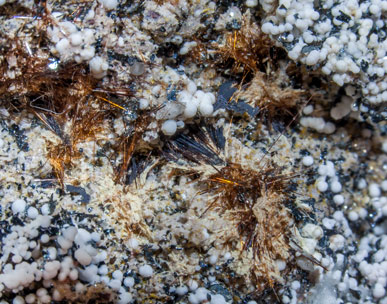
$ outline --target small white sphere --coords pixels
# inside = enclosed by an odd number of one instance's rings
[[[143,98],[139,100],[139,106],[140,110],[142,110],[147,109],[149,105],[149,101],[146,99]]]
[[[20,213],[25,211],[26,203],[23,199],[17,199],[12,203],[12,207],[11,208],[13,213],[16,214]]]
[[[258,4],[258,0],[246,0],[245,5],[248,7],[253,8],[251,7],[256,7]]]
[[[375,4],[373,4],[369,6],[369,10],[371,14],[375,15],[379,15],[381,11],[379,5]]]
[[[339,195],[335,195],[333,198],[333,202],[334,201],[336,205],[342,205],[344,202],[344,197],[342,195],[338,194]]]
[[[323,217],[322,223],[324,227],[330,230],[332,230],[334,227],[336,223],[337,222],[333,219],[332,219],[325,217],[324,219]]]
[[[114,290],[118,291],[121,287],[121,282],[120,280],[112,279],[108,284],[108,286],[112,288]]]
[[[273,27],[273,24],[271,22],[267,22],[263,24],[261,28],[264,33],[266,34],[270,34]]]
[[[34,207],[29,207],[27,211],[27,214],[29,218],[34,219],[35,219],[39,214],[38,210]]]
[[[197,91],[197,87],[196,85],[193,81],[189,81],[187,85],[187,91],[192,95]]]
[[[206,98],[212,103],[210,104],[215,104],[216,100],[216,98],[214,94],[210,92],[209,92],[205,94]]]
[[[342,188],[342,187],[341,183],[337,181],[333,181],[332,183],[331,181],[330,187],[332,192],[337,193],[341,192]]]
[[[89,63],[90,70],[94,77],[98,79],[101,78],[103,78],[106,74],[107,69],[108,71],[109,66],[107,62],[103,58],[99,56],[96,56],[92,58]]]
[[[99,0],[99,1],[103,6],[106,10],[111,10],[116,9],[116,8],[118,5],[118,1],[116,0]]]
[[[175,120],[167,120],[162,124],[162,128],[161,129],[164,134],[168,136],[171,136],[175,134],[177,129],[177,124]]]
[[[31,294],[33,293],[29,294],[25,297],[25,299],[26,303],[31,304],[35,302],[36,301],[36,297],[35,294]]]
[[[306,155],[308,156],[304,156],[302,160],[303,165],[306,166],[310,166],[312,165],[314,161],[312,156]]]
[[[69,38],[72,45],[75,46],[79,46],[82,42],[82,36],[80,32],[74,32],[76,33],[72,33]]]
[[[80,248],[75,251],[74,256],[75,258],[81,265],[86,266],[90,264],[92,260],[91,256],[89,255],[85,249],[81,248]]]
[[[317,187],[318,191],[323,192],[327,191],[328,187],[328,183],[324,181],[320,181],[317,183]]]
[[[62,233],[63,237],[72,242],[73,240],[74,242],[75,236],[76,236],[78,231],[76,227],[74,226],[68,226]]]
[[[191,279],[191,280],[188,281],[188,286],[190,290],[191,291],[195,291],[198,287],[199,286],[197,282],[197,281]]]
[[[101,265],[98,270],[98,274],[103,275],[103,276],[108,274],[108,267],[104,264],[105,265]]]
[[[373,290],[373,294],[374,298],[380,298],[385,296],[385,289],[382,284],[376,283]]]
[[[183,114],[185,118],[191,118],[195,116],[197,112],[197,106],[194,102],[190,102],[188,103],[187,103]]]
[[[328,169],[327,166],[322,164],[322,165],[319,166],[318,170],[318,174],[322,176],[326,176],[327,174]]]
[[[47,243],[50,239],[48,235],[47,234],[43,234],[40,239],[41,242],[43,243]]]
[[[364,189],[367,185],[367,184],[366,180],[362,178],[362,179],[359,180],[357,184],[357,188],[360,190]]]
[[[24,304],[25,302],[24,298],[20,296],[17,296],[13,299],[12,304]]]
[[[22,261],[22,257],[21,256],[17,254],[18,255],[13,255],[12,260],[13,263],[18,264]]]
[[[303,112],[305,115],[309,115],[313,112],[314,108],[313,105],[309,105],[305,107],[304,106]]]
[[[187,287],[183,285],[184,286],[180,286],[176,288],[176,292],[179,296],[183,296],[184,295],[188,292],[188,288]]]
[[[124,304],[131,303],[133,299],[132,294],[128,292],[122,292],[121,294],[120,292],[118,304]]]
[[[211,265],[217,264],[216,263],[218,259],[218,256],[216,255],[211,255],[208,260]]]
[[[348,215],[348,219],[351,221],[357,221],[359,218],[359,216],[357,212],[355,211],[350,211]]]
[[[276,260],[276,263],[279,271],[282,271],[286,269],[286,262],[283,260],[280,259]]]
[[[387,141],[384,141],[382,144],[382,149],[384,153],[387,153]],[[383,94],[384,96],[384,93]]]
[[[311,51],[308,55],[306,59],[306,65],[310,65],[308,66],[314,65],[318,63],[320,57],[320,53],[316,50],[312,50],[314,51]]]
[[[135,282],[133,277],[127,277],[123,280],[125,281],[123,282],[125,286],[129,288],[134,286]]]
[[[211,116],[214,110],[213,106],[210,101],[202,101],[201,103],[200,101],[199,109],[200,113],[205,117],[207,117]]]
[[[69,40],[67,38],[63,38],[58,42],[56,43],[55,47],[57,51],[61,54],[67,54],[65,53],[69,52],[70,44]]]
[[[139,247],[139,243],[137,239],[133,238],[132,238],[128,240],[128,246],[132,249],[137,250]]]
[[[347,71],[347,67],[348,67],[347,63],[343,60],[340,60],[336,62],[336,70],[341,73],[343,73]]]
[[[151,266],[146,264],[139,267],[139,273],[142,277],[147,278],[152,277],[153,273],[153,270]]]
[[[293,281],[291,284],[291,288],[294,290],[298,290],[300,287],[300,282],[298,281]]]
[[[387,180],[383,180],[385,181],[382,181],[381,186],[382,190],[386,192],[387,192]]]
[[[380,197],[381,193],[381,191],[379,185],[375,183],[373,183],[369,185],[368,190],[370,196],[373,197]]]
[[[120,270],[116,270],[112,273],[112,277],[115,279],[120,281],[121,282],[123,278],[123,274]]]
[[[183,129],[185,125],[184,121],[180,120],[178,120],[177,123],[177,128],[179,129]]]
[[[49,204],[44,204],[40,209],[42,214],[44,215],[48,215],[50,212],[50,208]]]

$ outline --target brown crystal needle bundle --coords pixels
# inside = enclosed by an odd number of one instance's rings
[[[55,174],[63,186],[64,172],[65,168],[71,166],[73,157],[79,157],[79,151],[75,148],[78,143],[92,139],[106,127],[117,111],[122,112],[123,107],[113,103],[109,102],[109,94],[129,96],[132,92],[117,85],[115,89],[104,88],[104,90],[98,90],[99,83],[88,71],[87,65],[70,63],[61,64],[57,61],[46,57],[32,56],[24,51],[23,46],[15,42],[15,47],[9,50],[4,56],[5,60],[1,64],[0,93],[1,97],[0,102],[11,112],[25,110],[33,114],[50,130],[60,139],[60,145],[48,145],[48,158]],[[10,62],[13,62],[13,68],[10,68]]]
[[[197,180],[204,187],[202,193],[207,193],[210,198],[207,204],[207,210],[200,216],[205,216],[209,209],[216,210],[235,224],[242,242],[242,251],[251,252],[252,256],[251,273],[259,291],[268,287],[272,287],[277,283],[284,283],[276,263],[278,259],[287,261],[291,258],[292,252],[289,242],[292,237],[292,227],[294,223],[291,212],[285,205],[294,201],[290,189],[297,174],[284,173],[284,168],[271,161],[261,164],[257,167],[247,167],[238,162],[235,158],[227,157],[227,139],[223,137],[223,133],[218,130],[208,127],[206,132],[202,128],[192,127],[188,135],[179,135],[168,143],[164,153],[166,158],[172,160],[185,159],[191,162],[191,165],[176,165],[177,170],[192,175],[200,176]],[[226,151],[221,151],[224,146]],[[197,165],[192,165],[194,161]]]

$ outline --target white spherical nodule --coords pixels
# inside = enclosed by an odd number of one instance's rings
[[[108,71],[109,65],[102,57],[96,56],[92,58],[89,63],[90,70],[95,78],[100,79],[98,78],[103,78],[106,74],[107,69]]]
[[[171,136],[175,134],[177,129],[177,124],[175,120],[166,120],[162,125],[161,129],[164,134],[168,136]]]
[[[197,282],[198,281],[196,281],[192,279],[191,278],[188,282],[188,286],[190,290],[191,291],[195,291],[198,287],[199,286]]]
[[[142,277],[147,278],[148,278],[152,277],[153,273],[153,270],[151,266],[146,264],[139,267],[139,273]]]
[[[375,183],[373,183],[369,185],[368,191],[370,196],[373,197],[380,197],[381,193],[381,191],[379,185]]]
[[[25,299],[26,303],[31,304],[35,302],[36,300],[36,295],[32,293],[31,293],[29,294],[25,297]]]
[[[176,294],[180,295],[178,296],[182,296],[184,295],[188,292],[188,288],[187,287],[183,285],[184,286],[180,286],[176,288]]]
[[[64,237],[68,240],[72,242],[73,241],[74,241],[76,234],[77,236],[78,230],[75,226],[68,226],[63,232],[63,237]]]
[[[333,181],[332,183],[331,181],[330,187],[332,192],[337,193],[341,192],[342,188],[342,187],[341,183],[337,181]]]
[[[113,279],[109,281],[108,286],[114,290],[117,291],[121,288],[121,283],[120,281],[116,279]]]
[[[385,180],[381,183],[381,187],[383,191],[387,192],[387,180]]]
[[[320,53],[316,50],[312,50],[308,55],[306,59],[306,65],[310,66],[313,65],[317,64],[319,60],[320,56]]]
[[[304,106],[303,112],[305,115],[309,115],[312,114],[313,110],[314,112],[314,108],[313,105],[309,105],[305,107]]]
[[[103,6],[106,10],[111,10],[116,9],[118,5],[118,1],[116,0],[99,0],[99,1]]]
[[[24,298],[20,296],[17,296],[13,299],[12,304],[24,304],[25,302]]]
[[[112,273],[112,277],[115,279],[120,281],[121,282],[123,278],[123,274],[120,270],[116,270]]]
[[[348,64],[343,60],[338,60],[336,63],[336,69],[339,73],[343,73],[347,71]]]
[[[17,214],[25,211],[26,205],[26,204],[25,200],[21,199],[16,199],[12,204],[12,212],[15,214]]]
[[[359,216],[357,212],[355,211],[350,211],[348,215],[348,219],[351,221],[357,221],[359,218]]]
[[[205,117],[207,117],[211,116],[214,110],[213,106],[209,100],[206,99],[200,103],[199,108],[200,113]]]
[[[29,207],[27,211],[27,216],[32,219],[38,218],[37,217],[39,214],[38,210],[34,207]]]
[[[333,201],[334,201],[336,205],[342,205],[344,202],[344,197],[342,195],[338,194],[333,197]]]
[[[133,238],[132,238],[128,240],[128,243],[127,243],[130,248],[136,250],[139,248],[139,243],[137,239]]]
[[[306,155],[308,156],[304,156],[302,160],[303,165],[306,166],[310,166],[312,165],[314,161],[312,156]]]
[[[197,111],[197,106],[194,102],[190,102],[188,103],[187,103],[183,114],[185,118],[192,118],[196,115]]]
[[[319,192],[323,192],[327,191],[328,187],[328,183],[325,181],[322,180],[317,183],[317,188]]]
[[[80,32],[74,32],[76,33],[72,33],[69,38],[72,45],[75,46],[79,46],[82,42],[82,36]]]
[[[286,269],[286,262],[284,260],[280,259],[279,259],[275,261],[277,262],[276,263],[279,271],[282,271]]]
[[[264,22],[261,28],[262,30],[265,34],[270,34],[271,32],[272,27],[273,29],[273,24],[270,22],[266,22],[265,24]]]
[[[139,108],[140,110],[144,110],[148,108],[149,104],[149,101],[146,99],[143,98],[139,100]]]
[[[376,283],[373,290],[373,294],[374,298],[381,298],[385,296],[385,288],[380,283]]]
[[[189,81],[187,85],[187,91],[192,94],[193,94],[197,91],[197,87],[195,83],[193,81]]]
[[[384,141],[381,146],[382,146],[382,151],[385,153],[387,153],[387,141]]]
[[[89,255],[85,249],[81,248],[80,248],[75,251],[74,256],[75,258],[81,265],[86,266],[90,264],[92,260],[91,256]]]
[[[210,92],[206,93],[205,95],[208,101],[209,100],[211,103],[211,104],[215,104],[216,100],[216,98],[214,94]]]
[[[211,265],[215,265],[218,259],[218,256],[216,255],[211,255],[208,260]]]
[[[132,294],[128,292],[122,292],[121,294],[120,292],[118,304],[124,304],[131,303],[133,299]]]
[[[309,223],[303,227],[302,232],[306,237],[311,238],[320,239],[323,235],[323,231],[321,227],[320,226]]]
[[[327,229],[332,230],[334,227],[336,223],[337,222],[333,219],[328,218],[324,218],[322,221],[323,226]]]
[[[251,7],[256,7],[258,4],[258,0],[246,0],[245,5],[248,7],[253,8]]]
[[[69,52],[70,44],[69,40],[67,38],[63,38],[58,42],[56,43],[55,47],[58,52],[63,55]]]
[[[126,277],[124,280],[123,284],[127,287],[129,288],[134,286],[135,282],[133,277]]]

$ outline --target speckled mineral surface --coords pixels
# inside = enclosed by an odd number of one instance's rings
[[[0,304],[45,303],[244,303],[387,303],[387,123],[387,46],[386,41],[387,1],[338,0],[334,1],[284,0],[209,1],[205,0],[152,0],[30,1],[0,0]]]

